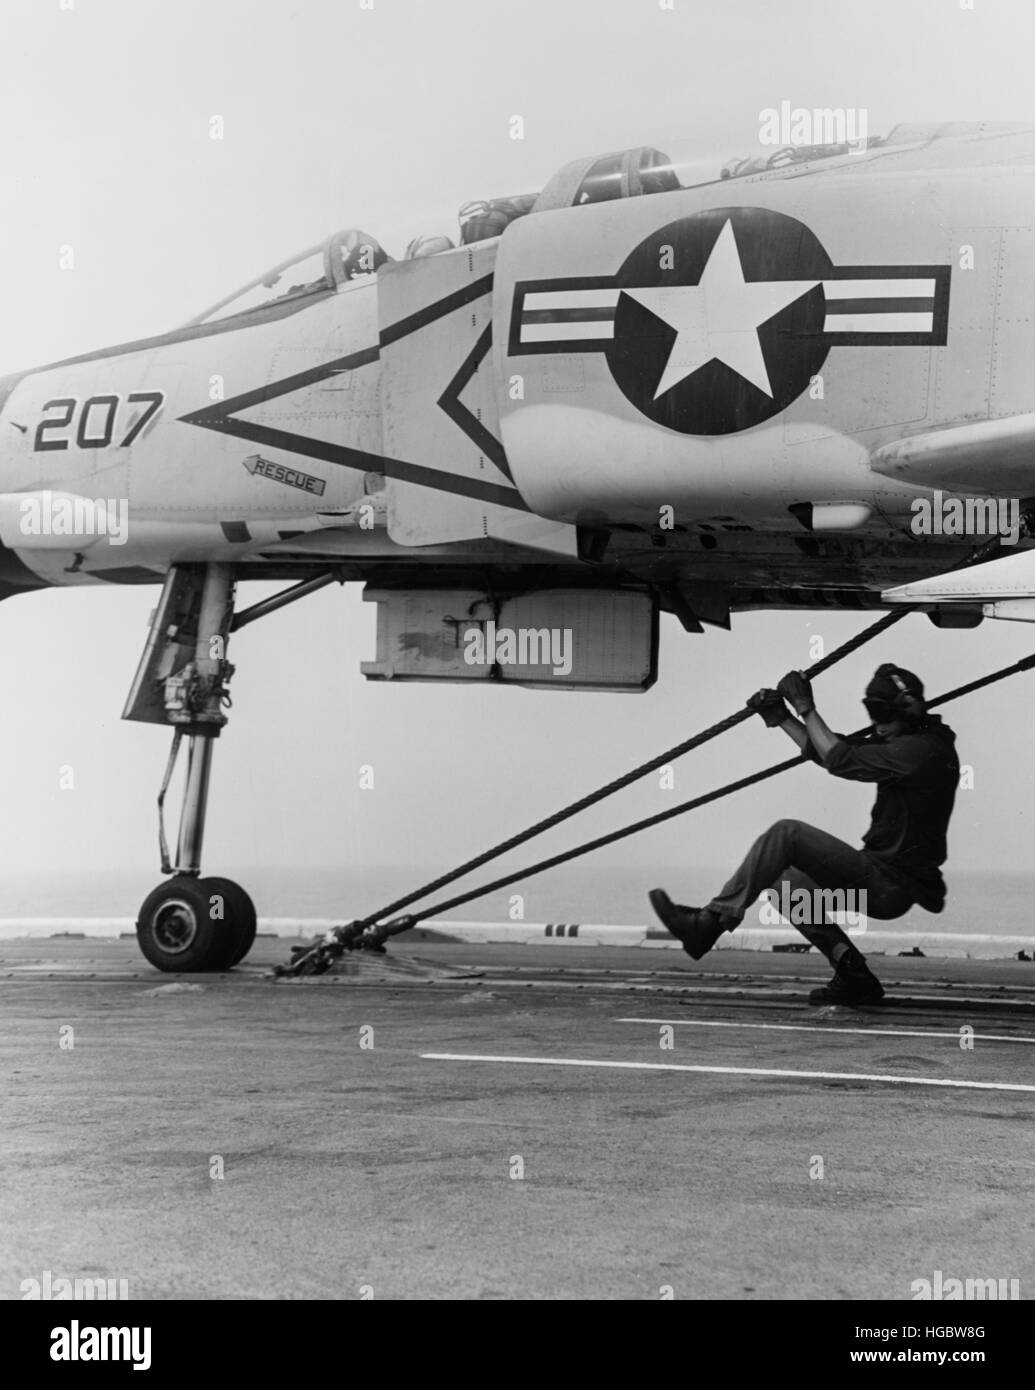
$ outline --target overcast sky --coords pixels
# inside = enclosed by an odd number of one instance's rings
[[[866,107],[871,132],[907,120],[1035,120],[1035,9],[1028,3],[878,0],[862,5],[800,0],[675,0],[672,12],[652,0],[392,0],[189,0],[0,0],[0,373],[174,327],[263,269],[338,227],[361,225],[397,256],[416,232],[451,231],[465,199],[532,191],[572,157],[645,143],[706,162],[754,152],[760,111],[785,99],[798,106]],[[234,716],[216,751],[205,868],[399,862],[451,864],[719,718],[791,667],[806,665],[814,633],[835,645],[862,623],[818,614],[737,617],[733,632],[691,636],[663,619],[660,682],[644,696],[365,683],[358,664],[374,655],[373,616],[358,587],[333,588],[246,630],[232,641]],[[35,593],[0,606],[4,667],[0,865],[17,870],[157,865],[153,805],[169,742],[164,730],[119,721],[158,589],[96,588]],[[951,838],[951,868],[1026,867],[1031,857],[1034,675],[952,709],[962,760],[975,766],[974,790],[962,792]],[[734,859],[751,836],[781,814],[817,821],[854,840],[866,826],[870,792],[809,769],[619,847],[610,863],[716,863]],[[942,634],[917,615],[818,685],[821,708],[838,728],[861,722],[860,691],[879,660],[914,667],[935,694],[1035,647],[1035,627],[987,623],[974,633]],[[656,776],[549,840],[555,847],[671,804],[794,751],[757,721],[680,764],[677,792],[659,790]],[[59,247],[75,246],[75,272],[58,270]],[[375,768],[375,790],[359,790],[361,764]],[[511,115],[524,116],[525,140],[508,138]],[[75,790],[59,790],[61,766],[74,767]],[[211,116],[224,118],[225,139],[209,139]]]

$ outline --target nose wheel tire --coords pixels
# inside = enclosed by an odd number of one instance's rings
[[[244,959],[254,943],[257,927],[256,909],[248,893],[234,881],[225,878],[213,876],[202,879],[201,883],[208,893],[210,905],[213,897],[222,897],[225,923],[229,928],[228,953],[223,968],[231,968]]]
[[[148,895],[141,907],[137,922],[137,933],[140,949],[149,962],[161,971],[172,973],[188,973],[225,970],[238,963],[250,948],[256,933],[256,917],[253,903],[245,891],[227,878],[200,878],[179,874],[161,884]]]

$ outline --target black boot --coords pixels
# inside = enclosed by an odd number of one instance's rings
[[[879,981],[868,968],[862,954],[853,946],[849,946],[835,963],[835,974],[826,986],[810,991],[809,1002],[813,1004],[877,1004],[884,998],[884,991]]]
[[[648,895],[652,908],[670,933],[680,941],[685,952],[695,960],[701,959],[715,944],[724,932],[736,922],[707,908],[692,908],[673,903],[663,889],[653,889]]]

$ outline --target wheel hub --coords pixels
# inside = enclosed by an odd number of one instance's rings
[[[181,899],[170,899],[160,905],[155,913],[153,921],[153,934],[155,940],[162,950],[172,955],[181,954],[188,950],[197,936],[198,925],[195,913],[190,904]]]

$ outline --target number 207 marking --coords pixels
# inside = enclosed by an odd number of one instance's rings
[[[64,450],[69,447],[69,439],[60,433],[70,429],[78,410],[78,421],[74,438],[78,448],[105,448],[111,445],[115,428],[115,420],[122,403],[118,395],[97,395],[86,399],[80,404],[78,398],[56,398],[45,403],[42,410],[59,412],[40,421],[34,437],[34,451]],[[129,447],[164,405],[164,392],[136,392],[126,396],[126,407],[143,404],[145,408],[119,443],[118,447]]]

